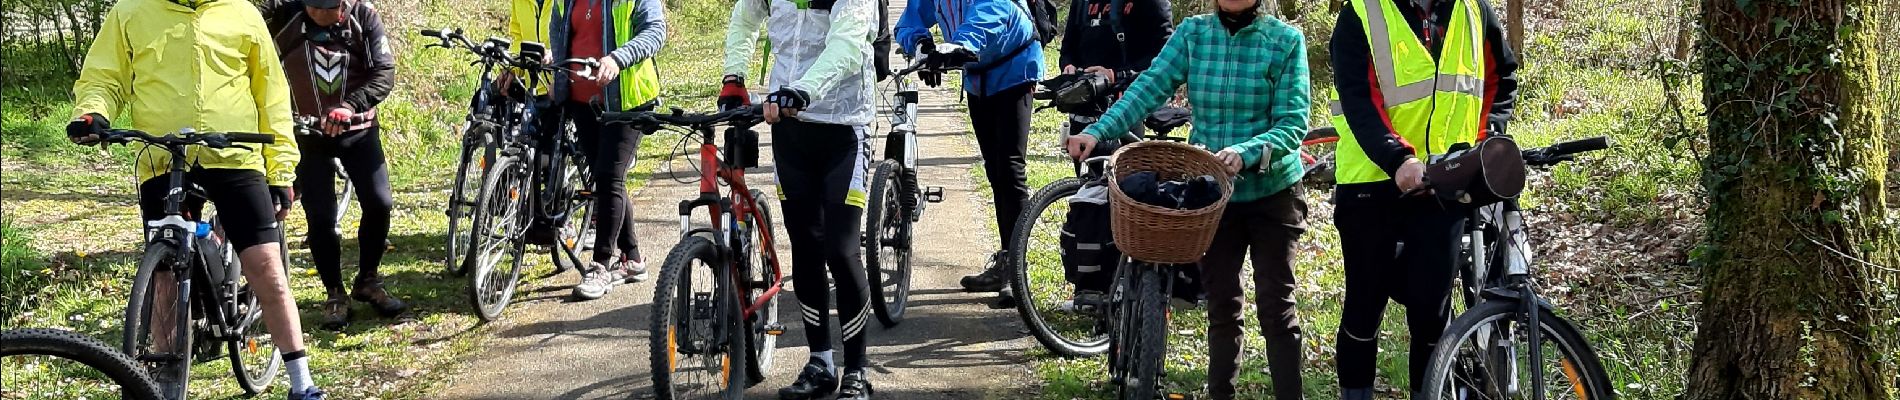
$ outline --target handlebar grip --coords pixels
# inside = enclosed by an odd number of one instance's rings
[[[434,29],[424,29],[419,32],[422,36],[439,38],[442,37],[442,31]]]
[[[266,134],[250,133],[228,133],[225,135],[232,143],[246,143],[269,144],[275,143],[275,136]]]
[[[1589,138],[1566,142],[1557,143],[1548,147],[1550,152],[1555,155],[1572,154],[1607,149],[1612,144],[1607,135]]]

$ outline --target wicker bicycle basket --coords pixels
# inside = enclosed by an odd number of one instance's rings
[[[1113,182],[1109,183],[1111,220],[1113,237],[1120,251],[1135,259],[1148,262],[1181,264],[1197,262],[1210,245],[1227,202],[1232,196],[1232,183],[1224,165],[1209,152],[1183,143],[1163,141],[1145,141],[1121,147],[1111,159]],[[1214,176],[1220,185],[1221,197],[1214,205],[1192,210],[1180,210],[1142,203],[1134,200],[1124,193],[1119,182],[1129,175],[1144,171],[1155,172],[1161,180],[1178,180],[1206,175]]]

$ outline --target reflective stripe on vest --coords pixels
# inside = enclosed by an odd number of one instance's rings
[[[1484,96],[1484,60],[1482,16],[1474,0],[1456,0],[1441,52],[1435,60],[1406,21],[1394,0],[1352,0],[1347,6],[1359,16],[1368,41],[1380,96],[1393,130],[1422,156],[1444,153],[1453,143],[1474,141],[1481,126]],[[1367,157],[1351,132],[1335,89],[1332,109],[1333,123],[1338,131],[1336,181],[1342,184],[1377,182],[1391,179],[1384,171]],[[1368,2],[1376,2],[1377,7],[1363,7]]]
[[[658,97],[660,88],[659,80],[653,58],[649,58],[625,67],[619,77],[618,92],[620,103],[620,110],[630,110],[647,103]],[[628,42],[633,37],[633,7],[637,1],[662,1],[660,0],[628,0],[615,2],[612,14],[614,29],[614,41],[607,51],[611,52],[613,48]]]

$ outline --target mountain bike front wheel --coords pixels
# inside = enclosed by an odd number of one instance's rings
[[[1612,399],[1614,395],[1610,381],[1597,356],[1574,325],[1540,307],[1538,317],[1539,343],[1529,343],[1525,316],[1519,302],[1494,300],[1481,303],[1454,319],[1436,346],[1422,387],[1425,400],[1498,399],[1533,398],[1537,392],[1545,399]],[[1531,346],[1541,346],[1542,357],[1533,360]],[[1535,378],[1534,370],[1541,372],[1541,381]]]
[[[904,207],[902,199],[906,194],[900,181],[901,166],[894,160],[885,160],[878,163],[874,171],[869,201],[866,208],[865,230],[863,238],[865,264],[870,278],[874,313],[885,327],[895,326],[902,321],[911,291],[912,257],[912,217],[908,208]]]
[[[684,236],[670,253],[662,267],[654,292],[650,351],[656,399],[663,400],[706,399],[742,400],[746,385],[734,367],[746,365],[745,332],[741,327],[738,305],[730,285],[721,283],[730,277],[725,265],[717,261],[715,241],[707,234]]]
[[[127,356],[144,365],[166,398],[183,398],[191,364],[194,331],[191,327],[190,298],[190,281],[177,278],[176,273],[188,273],[190,264],[178,255],[177,248],[170,243],[154,242],[149,244],[141,258],[125,313],[121,349]]]
[[[475,306],[478,316],[484,321],[496,320],[511,301],[520,276],[525,244],[521,237],[531,213],[523,204],[530,194],[525,188],[531,171],[520,164],[518,157],[500,157],[491,167],[491,171],[478,197],[471,257],[474,261],[469,276],[468,290],[471,304]]]

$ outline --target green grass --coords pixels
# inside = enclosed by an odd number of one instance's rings
[[[474,88],[476,71],[462,52],[421,48],[420,28],[460,25],[479,38],[497,31],[504,20],[506,2],[469,3],[444,0],[394,0],[377,3],[395,41],[399,72],[396,90],[380,107],[396,203],[391,250],[381,266],[391,292],[413,303],[413,312],[401,318],[380,318],[359,304],[355,322],[342,332],[305,330],[319,385],[340,398],[425,398],[462,357],[479,350],[488,331],[471,313],[463,278],[441,274],[445,200],[466,102]],[[62,131],[70,112],[69,77],[35,77],[36,85],[5,87],[4,204],[6,211],[4,293],[7,311],[4,327],[54,327],[72,329],[115,344],[139,240],[131,166],[133,150],[119,146],[105,152],[66,144]],[[726,3],[704,0],[671,1],[672,38],[658,62],[664,72],[663,97],[672,106],[708,110],[720,75],[717,55],[722,45]],[[323,291],[302,243],[305,230],[300,211],[290,221],[292,284],[307,329],[316,327]],[[239,394],[224,361],[200,364],[193,370],[192,394],[200,398],[232,398]],[[630,185],[637,191],[680,139],[676,134],[664,133],[645,137]],[[535,279],[552,270],[544,254],[531,257],[521,296],[537,296],[572,282],[570,277]],[[345,219],[345,274],[354,275],[354,213]],[[42,375],[15,376],[10,367],[7,382],[43,382],[63,372],[50,368]],[[282,396],[282,381],[269,396]]]

